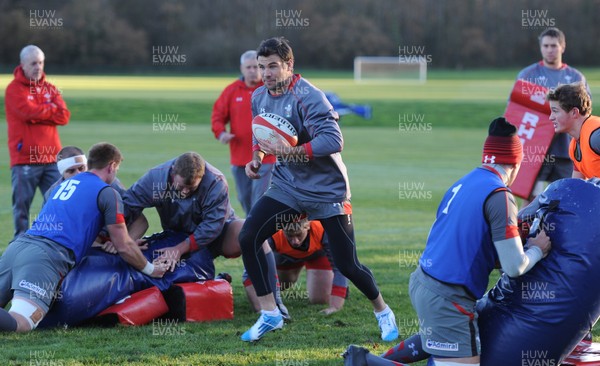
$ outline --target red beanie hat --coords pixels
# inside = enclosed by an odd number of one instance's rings
[[[523,151],[521,142],[518,136],[516,127],[508,122],[502,117],[498,117],[490,123],[488,136],[483,147],[482,163],[503,164],[516,164],[521,163],[523,156]]]

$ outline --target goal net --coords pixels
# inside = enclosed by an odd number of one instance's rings
[[[399,57],[387,57],[365,56],[361,56],[354,59],[354,81],[409,81],[423,83],[426,81],[427,73],[427,60],[424,58],[415,58],[412,60],[404,60]]]

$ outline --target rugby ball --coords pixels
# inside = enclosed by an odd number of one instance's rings
[[[273,144],[282,143],[287,146],[296,146],[298,142],[298,133],[292,124],[285,118],[276,114],[270,113],[263,113],[254,117],[252,124],[252,131],[254,136],[259,143],[267,142]]]

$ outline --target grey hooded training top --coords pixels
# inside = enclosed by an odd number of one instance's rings
[[[334,203],[350,199],[350,188],[346,169],[340,153],[343,148],[343,138],[338,122],[339,117],[323,92],[296,73],[286,91],[279,95],[271,95],[265,86],[257,87],[252,96],[252,110],[253,116],[264,113],[273,113],[285,118],[293,125],[298,133],[298,146],[304,145],[306,152],[306,156],[279,156],[275,165],[272,178],[272,184],[291,194],[299,201]],[[259,150],[258,142],[253,137],[253,150]]]
[[[128,219],[133,220],[139,216],[144,208],[155,207],[160,218],[163,230],[171,230],[190,234],[190,248],[208,245],[220,235],[226,223],[236,218],[229,200],[228,187],[225,176],[217,169],[208,163],[205,164],[205,172],[198,188],[187,197],[182,199],[181,193],[174,189],[170,174],[175,158],[151,169],[136,182],[125,192],[123,199]]]

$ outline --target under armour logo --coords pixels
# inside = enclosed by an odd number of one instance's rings
[[[407,346],[412,350],[411,353],[411,354],[413,357],[418,355],[419,353],[417,349],[416,351],[416,347],[415,343],[411,343]]]
[[[484,157],[484,161],[482,162],[487,163],[489,163],[494,164],[495,162],[495,157],[496,159],[495,155],[490,156],[486,155]]]

